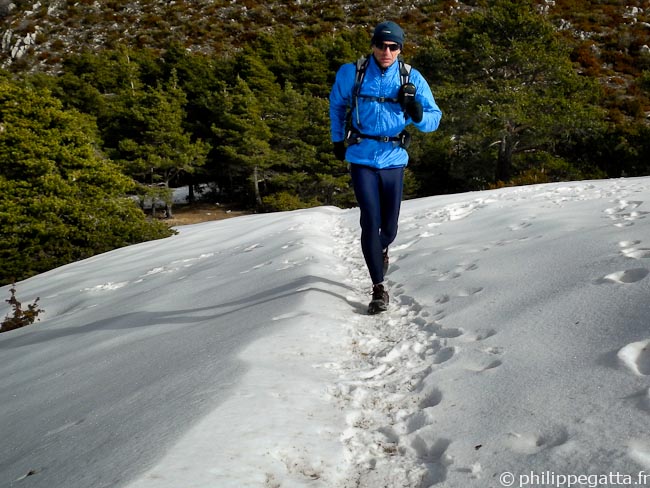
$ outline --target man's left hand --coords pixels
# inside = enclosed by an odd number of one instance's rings
[[[404,110],[411,118],[416,123],[420,122],[423,117],[423,108],[421,103],[416,100],[416,86],[412,83],[406,83],[401,87],[398,95],[398,99]]]
[[[405,111],[411,118],[415,123],[421,122],[423,118],[423,107],[421,103],[416,101],[413,101],[405,107]]]

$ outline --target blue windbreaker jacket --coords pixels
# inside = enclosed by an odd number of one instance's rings
[[[356,108],[352,115],[352,124],[360,132],[367,135],[395,137],[399,135],[407,125],[412,124],[420,131],[431,132],[438,128],[442,113],[435,101],[428,83],[416,69],[412,68],[409,81],[416,86],[416,98],[423,106],[423,120],[416,124],[407,116],[397,102],[381,102],[358,97],[358,121]],[[396,142],[384,142],[363,138],[360,143],[348,146],[346,153],[346,160],[352,163],[365,165],[381,169],[386,168],[406,166],[408,162],[408,152]],[[330,105],[331,140],[335,142],[344,140],[346,136],[345,123],[347,108],[353,106],[353,95],[356,72],[356,63],[348,63],[341,66],[337,73],[335,82],[329,97]],[[371,55],[359,94],[374,97],[397,98],[400,87],[399,61],[395,62],[384,71]]]

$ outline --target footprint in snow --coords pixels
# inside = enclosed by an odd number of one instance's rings
[[[429,388],[422,393],[422,398],[418,405],[420,409],[425,409],[434,407],[440,404],[442,401],[443,396],[441,391],[436,388]]]
[[[650,340],[645,340],[631,343],[623,347],[617,354],[620,361],[629,369],[634,373],[641,376],[646,376],[650,375]]]
[[[441,364],[446,362],[450,360],[455,354],[456,349],[453,347],[444,347],[435,354],[433,361],[434,364]]]
[[[617,206],[608,208],[604,210],[604,214],[610,215],[619,214],[628,210],[634,210],[640,206],[645,202],[641,201],[635,201],[619,200],[615,203],[619,204]]]
[[[483,350],[485,353],[495,355],[503,355],[504,353],[504,348],[500,347],[496,346],[498,347],[489,347]]]
[[[629,449],[628,453],[631,458],[638,463],[647,469],[650,469],[650,445],[646,442],[639,440],[632,440],[629,445]]]
[[[448,271],[439,272],[435,269],[432,270],[433,276],[438,282],[442,282],[459,278],[463,275],[464,272],[473,271],[477,270],[480,267],[474,262],[469,263],[462,263],[458,265],[453,269]]]
[[[650,272],[648,269],[642,268],[631,269],[612,273],[600,279],[596,280],[596,284],[614,283],[625,284],[629,284],[638,282],[644,279]]]
[[[492,370],[499,367],[503,364],[501,360],[496,359],[492,360],[489,360],[484,363],[477,364],[466,367],[467,370],[472,372],[481,373]]]
[[[430,435],[422,436],[414,433],[414,437],[410,443],[410,447],[414,450],[417,456],[423,463],[427,470],[427,472],[422,480],[421,486],[429,486],[444,482],[447,477],[447,472],[448,466],[452,464],[453,460],[446,453],[451,441],[447,439],[438,439],[432,442],[430,440]]]
[[[444,338],[451,339],[459,337],[463,335],[464,331],[459,328],[442,328],[435,331],[436,336],[440,338]]]
[[[406,435],[412,434],[433,423],[433,417],[428,411],[421,411],[415,412],[405,419],[402,429]]]
[[[490,329],[479,329],[470,334],[466,335],[465,340],[469,342],[476,342],[483,341],[497,334],[497,331],[494,329],[488,328]]]
[[[457,294],[458,297],[469,297],[480,293],[483,291],[483,287],[474,287],[472,288],[468,288],[459,290]]]
[[[625,256],[634,259],[639,259],[650,258],[650,248],[640,248],[632,247],[633,245],[629,246],[620,246],[624,248],[620,252]],[[633,241],[638,244],[641,241]]]
[[[633,248],[628,248],[630,249],[625,249],[621,252],[626,256],[635,259],[639,259],[650,258],[650,248],[641,248],[637,249]]]
[[[616,227],[622,228],[624,227],[628,227],[634,225],[634,223],[629,221],[625,221],[627,222],[618,222],[613,225]]]
[[[521,230],[529,227],[532,226],[532,223],[527,221],[523,221],[520,223],[507,226],[509,230],[514,232],[515,231]]]
[[[625,241],[621,241],[618,243],[620,248],[629,248],[637,245],[641,243],[641,241],[639,240],[634,240],[630,241],[626,240]]]
[[[454,297],[459,298],[470,297],[477,294],[481,293],[484,289],[483,287],[471,287],[469,288],[463,288],[458,290],[454,295]],[[444,304],[449,302],[453,298],[448,294],[443,294],[436,299],[436,304]]]
[[[422,306],[412,297],[403,294],[403,291],[400,290],[399,292],[395,293],[396,298],[399,298],[399,303],[402,307],[411,311],[415,313],[418,313],[422,311]]]
[[[567,431],[564,427],[560,427],[545,433],[526,432],[522,433],[513,432],[509,433],[506,443],[513,451],[524,454],[534,454],[544,450],[560,446],[564,444],[570,439]]]
[[[434,274],[433,276],[437,282],[442,282],[459,278],[462,276],[461,273],[450,271],[446,272],[445,272],[438,274]]]
[[[619,200],[617,206],[605,209],[604,212],[609,218],[615,222],[615,227],[627,227],[633,225],[636,220],[643,219],[649,212],[635,210],[645,202],[641,201],[633,201]]]

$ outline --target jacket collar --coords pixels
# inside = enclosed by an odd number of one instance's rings
[[[370,56],[371,58],[371,63],[377,71],[378,72],[384,74],[389,74],[394,71],[399,69],[399,57],[395,59],[395,60],[390,66],[385,69],[380,67],[376,60],[374,55],[371,52]]]

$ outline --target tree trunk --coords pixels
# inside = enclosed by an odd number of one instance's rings
[[[258,167],[256,164],[254,167],[253,179],[254,183],[254,188],[256,205],[259,207],[263,206],[262,205],[262,201],[259,188],[259,182]]]
[[[513,154],[517,144],[517,139],[512,126],[508,124],[505,129],[504,133],[499,145],[497,164],[495,178],[496,182],[508,182],[512,177],[512,164]]]
[[[173,212],[172,208],[173,204],[173,192],[170,192],[169,184],[169,180],[168,178],[164,185],[164,191],[165,213],[165,218],[170,219],[168,218],[173,218]]]
[[[195,203],[195,197],[194,186],[192,181],[191,180],[189,186],[188,199],[188,203],[191,204]]]
[[[508,150],[508,145],[505,137],[501,142],[499,146],[497,164],[495,178],[496,181],[506,182],[510,180],[511,176],[511,154]]]

